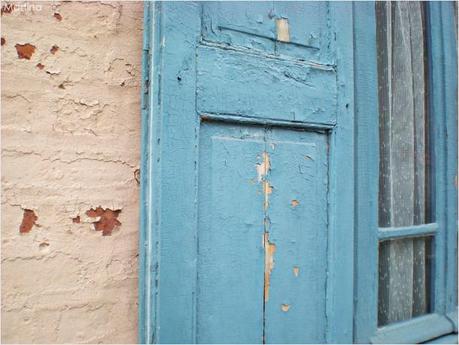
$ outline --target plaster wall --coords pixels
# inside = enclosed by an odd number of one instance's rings
[[[138,192],[138,175],[140,148],[140,92],[143,16],[143,4],[139,2],[29,2],[2,3],[1,94],[2,197],[1,202],[1,303],[2,307],[1,340],[5,343],[136,343],[137,335]]]

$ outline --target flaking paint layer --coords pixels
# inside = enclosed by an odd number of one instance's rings
[[[37,5],[32,12],[19,6],[7,6],[2,2],[1,84],[2,88],[1,120],[2,142],[2,250],[1,339],[3,343],[137,343],[138,184],[135,177],[139,165],[140,141],[140,92],[143,16],[143,4],[139,2],[95,2],[28,2],[29,6]]]

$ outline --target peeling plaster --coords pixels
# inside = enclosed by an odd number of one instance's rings
[[[33,11],[2,1],[2,134],[2,326],[1,342],[9,343],[137,343],[138,186],[133,172],[139,167],[140,119],[140,79],[142,48],[143,2],[120,3],[116,2],[103,3],[94,2],[40,2],[41,10]],[[90,217],[85,213],[92,209],[96,212],[99,206],[104,210],[102,215]],[[60,47],[54,54],[49,50],[54,46]],[[29,232],[19,232],[24,220],[23,229]]]
[[[19,59],[25,59],[30,60],[36,49],[37,48],[33,45],[29,43],[25,43],[27,44],[16,44],[15,46],[17,53]]]
[[[30,209],[24,209],[23,218],[21,224],[19,228],[19,231],[21,234],[28,233],[32,230],[33,226],[40,226],[35,222],[39,219],[38,218],[34,211]]]

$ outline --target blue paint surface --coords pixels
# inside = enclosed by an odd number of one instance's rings
[[[147,38],[150,44],[144,56],[152,57],[148,68],[148,92],[144,104],[150,111],[144,113],[142,211],[140,340],[144,342],[165,343],[263,343],[352,342],[353,291],[353,233],[353,90],[352,13],[350,3],[286,3],[268,2],[226,3],[160,2],[150,6],[153,31]],[[288,21],[288,39],[280,42],[276,26],[279,20]]]
[[[197,343],[260,343],[263,333],[263,282],[264,260],[263,235],[264,229],[263,194],[257,179],[257,167],[265,148],[263,128],[243,127],[228,125],[206,124],[201,127],[200,139],[199,214],[198,233]]]
[[[326,124],[336,124],[336,107],[337,99],[336,74],[332,68],[325,66],[319,68],[303,63],[269,57],[262,57],[239,51],[234,51],[218,48],[203,47],[198,49],[197,104],[199,113],[220,113],[265,118]]]
[[[355,71],[357,120],[356,125],[357,135],[356,216],[357,234],[355,315],[354,322],[354,341],[361,343],[417,343],[452,332],[455,328],[445,311],[451,310],[455,313],[457,281],[457,260],[455,252],[457,247],[457,195],[450,181],[457,172],[457,113],[453,105],[457,100],[457,66],[453,51],[456,44],[454,35],[452,2],[431,2],[426,5],[426,18],[430,90],[429,98],[431,122],[430,136],[432,143],[430,153],[432,168],[431,192],[433,220],[435,223],[414,227],[386,229],[378,229],[377,224],[377,196],[379,164],[378,157],[379,140],[378,135],[378,111],[376,61],[376,48],[374,2],[355,2],[354,6],[355,62],[358,67]],[[432,313],[424,316],[380,328],[377,327],[377,258],[378,234],[382,239],[395,235],[399,237],[432,234],[435,238],[433,277]]]
[[[273,188],[267,209],[269,241],[275,245],[274,262],[270,280],[269,296],[265,304],[265,343],[322,343],[326,341],[326,297],[328,228],[327,219],[328,168],[327,135],[322,133],[298,131],[274,128],[268,132],[267,147],[271,165],[268,179]]]

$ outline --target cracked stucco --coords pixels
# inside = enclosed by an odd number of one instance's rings
[[[139,2],[40,2],[41,10],[17,10],[2,15],[2,61],[1,66],[2,106],[2,217],[1,221],[2,261],[2,312],[1,339],[4,343],[135,343],[137,339],[138,186],[134,175],[139,166],[140,124],[140,93],[143,4]],[[120,211],[118,219],[121,224],[110,236],[102,236],[85,217],[87,210],[99,207]],[[25,210],[32,210],[39,219],[28,233],[18,233]],[[37,47],[29,59],[19,59],[15,44],[30,44]],[[82,222],[72,221],[80,215]],[[53,46],[60,48],[50,53]]]

